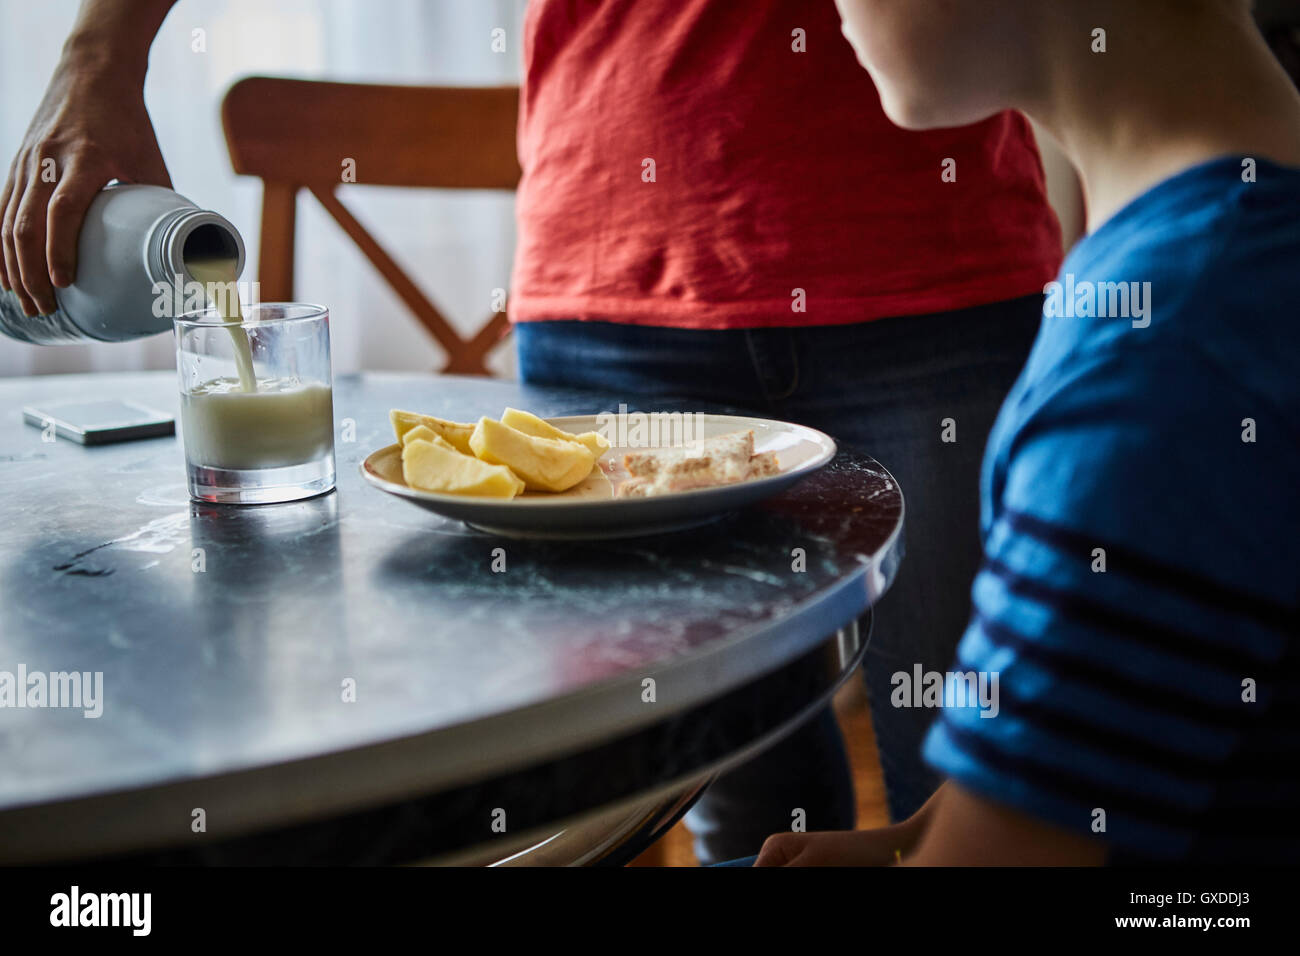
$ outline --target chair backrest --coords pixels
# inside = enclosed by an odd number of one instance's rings
[[[517,87],[481,88],[425,87],[338,83],[253,76],[239,81],[227,92],[222,105],[223,124],[234,171],[264,180],[258,280],[264,300],[293,300],[294,247],[297,193],[306,188],[342,227],[448,354],[442,371],[486,375],[485,356],[510,330],[505,312],[496,312],[479,331],[465,340],[337,198],[336,189],[345,181],[363,184],[434,188],[514,190],[520,176],[515,144],[518,97]],[[346,158],[354,161],[346,171],[342,165]]]

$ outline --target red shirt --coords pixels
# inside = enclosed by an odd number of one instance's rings
[[[509,309],[513,320],[578,319],[712,329],[845,323],[954,309],[1040,292],[1056,272],[1062,257],[1059,225],[1046,200],[1044,175],[1031,130],[1020,114],[1005,113],[971,127],[919,133],[897,129],[882,113],[877,91],[842,35],[832,0],[532,0],[527,10],[518,145],[523,174],[517,197],[518,241]],[[806,53],[793,50],[796,28],[805,31]],[[947,159],[955,160],[955,183],[942,178]],[[795,311],[796,289],[802,289],[807,311]],[[653,181],[645,181],[648,159],[653,160]]]

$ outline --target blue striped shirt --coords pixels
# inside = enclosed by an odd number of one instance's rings
[[[973,614],[953,669],[998,675],[997,716],[982,718],[979,706],[945,707],[926,740],[926,758],[968,790],[1074,831],[1095,834],[1112,845],[1112,860],[1300,861],[1300,342],[1300,170],[1237,157],[1187,169],[1142,195],[1075,247],[1048,293],[1039,338],[990,435],[981,482],[984,562],[972,588]]]

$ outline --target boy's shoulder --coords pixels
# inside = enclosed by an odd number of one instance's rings
[[[1217,387],[1255,393],[1271,405],[1294,410],[1300,403],[1300,341],[1293,329],[1300,297],[1300,171],[1264,161],[1229,157],[1193,167],[1146,191],[1075,247],[1063,264],[1060,276],[1046,291],[1043,328],[1026,376],[1043,384],[1062,381],[1099,364],[1118,371],[1138,389],[1154,387],[1157,380],[1173,376],[1167,387]]]
[[[1196,568],[1206,577],[1260,572],[1253,556],[1264,540],[1275,553],[1299,556],[1289,530],[1300,518],[1300,504],[1292,492],[1300,480],[1300,342],[1293,329],[1300,287],[1299,171],[1276,170],[1275,185],[1224,182],[1234,162],[1191,170],[1189,180],[1165,182],[1082,242],[1062,267],[1063,290],[1072,273],[1077,305],[1087,300],[1080,283],[1141,283],[1134,315],[1052,315],[1050,298],[1034,350],[989,439],[983,523],[988,530],[1004,510],[1024,510]],[[1205,536],[1204,520],[1223,521],[1213,548],[1191,549],[1189,543]],[[1288,582],[1268,581],[1269,590],[1279,595]],[[1225,553],[1237,557],[1234,568],[1220,567]]]

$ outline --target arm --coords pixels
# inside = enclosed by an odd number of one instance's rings
[[[1039,821],[1019,811],[992,802],[948,781],[941,789],[945,797],[932,815],[913,852],[902,863],[907,866],[963,866],[986,865],[1074,866],[1103,865],[1108,850],[1104,843]]]
[[[95,195],[110,179],[170,186],[170,180],[144,105],[143,88],[150,44],[175,0],[85,0],[42,100],[12,163],[0,199],[0,288],[14,291],[28,315],[55,311],[54,286],[70,285],[75,275],[77,239],[85,212]]]
[[[910,855],[921,840],[950,786],[944,783],[919,810],[905,821],[891,826],[869,830],[776,834],[766,839],[754,866],[881,866],[893,864]]]
[[[765,841],[755,866],[963,866],[986,865],[1078,866],[1102,865],[1108,852],[1104,843],[1041,822],[1023,813],[991,802],[949,781],[944,783],[918,812],[902,823],[874,830],[776,834]]]

